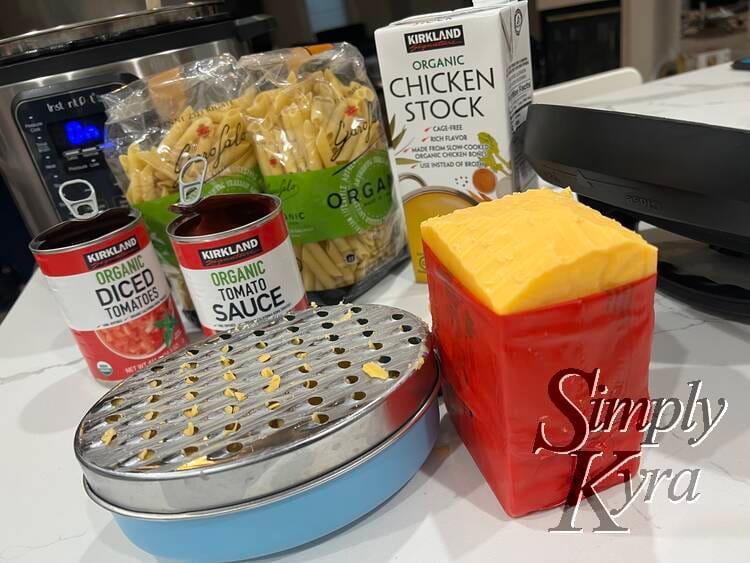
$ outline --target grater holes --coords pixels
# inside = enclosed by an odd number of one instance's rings
[[[265,335],[265,331],[261,330],[254,330],[253,333],[254,336],[258,337],[263,336]]]
[[[159,414],[158,411],[149,411],[144,414],[143,418],[148,421],[151,421],[157,418]]]
[[[290,341],[291,344],[295,345],[299,345],[303,344],[304,340],[302,338],[295,336]]]
[[[278,418],[274,418],[276,419],[273,419],[268,422],[268,426],[272,428],[273,429],[278,429],[282,427],[283,427],[284,423],[283,419]]]
[[[389,370],[388,373],[389,379],[397,379],[400,375],[400,371],[396,370]]]
[[[295,325],[291,325],[293,326],[288,326],[287,329],[290,332],[295,333],[299,331],[299,327]]]
[[[266,401],[265,405],[267,409],[271,411],[275,410],[281,406],[281,402],[274,400],[268,400],[270,401]]]
[[[156,394],[153,394],[148,397],[147,396],[146,402],[149,403],[155,403],[159,401],[160,399],[160,395]]]
[[[116,423],[119,419],[120,421],[121,415],[119,414],[114,414],[110,415],[105,418],[105,422],[106,422],[110,424]]]
[[[185,353],[186,353],[187,356],[196,356],[199,354],[199,350],[194,348],[189,348],[191,349],[187,349]]]
[[[350,376],[346,376],[345,380],[347,384],[354,384],[358,382],[359,381],[359,377],[355,375],[348,375]]]
[[[323,398],[319,396],[312,396],[314,397],[310,397],[307,401],[310,405],[315,406],[317,406],[323,403]]]
[[[395,313],[397,314],[394,314],[390,317],[394,320],[402,320],[404,317],[404,315],[400,313]]]
[[[333,347],[332,350],[334,354],[338,354],[339,355],[345,353],[345,348],[341,347]]]
[[[328,321],[323,323],[322,322],[321,327],[324,329],[330,329],[334,327],[334,325],[332,322]]]
[[[161,365],[154,365],[156,366],[151,366],[150,370],[153,372],[157,372],[163,370],[165,366]]]
[[[149,448],[145,448],[139,452],[138,457],[141,461],[145,461],[151,458],[155,455],[155,451],[154,450]]]
[[[226,344],[220,348],[220,352],[226,354],[232,351],[233,349],[232,345]]]
[[[299,365],[298,369],[300,372],[306,374],[310,372],[311,370],[311,366],[308,365],[310,364],[304,364],[300,366]]]
[[[369,348],[375,350],[379,350],[383,348],[383,344],[379,342],[370,342],[368,345]]]
[[[378,357],[378,361],[380,364],[384,364],[391,363],[389,362],[393,359],[389,356],[385,355]]]
[[[157,432],[155,429],[149,429],[145,431],[141,434],[141,435],[144,440],[147,440],[151,439],[156,436]]]
[[[371,337],[374,333],[374,331],[372,330],[366,330],[362,332],[362,335],[367,338]]]
[[[264,341],[260,341],[255,344],[255,347],[259,349],[263,349],[267,348],[268,344]]]
[[[320,317],[327,317],[328,315],[328,311],[323,310],[319,310],[315,313]]]
[[[298,359],[304,359],[307,354],[307,352],[303,351],[298,351],[300,352],[297,352],[293,355]]]
[[[115,397],[117,398],[113,398],[110,402],[110,405],[115,408],[117,408],[123,405],[125,401],[124,398],[119,397]]]
[[[357,318],[357,323],[361,325],[365,325],[368,324],[369,320],[366,318],[359,318],[358,320]]]
[[[333,342],[339,340],[339,336],[335,334],[330,334],[325,337],[330,341]]]
[[[228,340],[232,338],[232,335],[228,333],[222,333],[224,334],[220,334],[219,337],[222,340]]]
[[[408,343],[412,345],[417,345],[421,343],[422,342],[421,338],[415,336],[408,338]]]
[[[189,384],[193,384],[197,383],[199,379],[198,376],[194,375],[190,375],[192,376],[189,376],[184,379],[185,383]]]
[[[284,319],[288,321],[292,321],[296,318],[295,317],[293,314],[289,313],[289,314],[284,315]]]
[[[224,429],[225,433],[232,433],[236,432],[241,429],[241,425],[240,423],[235,421],[224,426]]]
[[[356,401],[360,401],[366,398],[366,393],[363,391],[357,391],[352,394],[352,398]]]
[[[400,328],[402,332],[410,332],[413,328],[411,325],[403,324]]]
[[[240,452],[243,448],[243,444],[238,442],[232,442],[226,446],[226,451],[231,454],[234,454]]]
[[[339,368],[346,369],[350,367],[352,365],[350,361],[346,360],[342,360],[337,363],[337,364]]]
[[[356,307],[352,307],[351,310],[354,313],[359,313],[362,311],[361,307],[355,306]]]
[[[181,450],[182,455],[186,457],[189,457],[194,455],[199,452],[199,448],[196,446],[187,446]]]
[[[315,380],[313,379],[309,379],[302,382],[303,387],[310,389],[315,388],[318,384],[319,383]]]
[[[329,415],[322,413],[320,413],[316,412],[311,415],[312,421],[318,424],[323,424],[327,423],[330,419]]]

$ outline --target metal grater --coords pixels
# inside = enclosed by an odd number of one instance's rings
[[[263,328],[245,327],[209,338],[162,359],[113,388],[89,410],[76,431],[75,450],[90,490],[103,500],[125,509],[150,513],[175,514],[228,506],[278,493],[335,470],[371,450],[406,423],[431,394],[437,377],[429,330],[419,318],[399,309],[376,305],[338,305],[291,313]],[[366,364],[373,373],[387,379],[371,377],[362,367]]]

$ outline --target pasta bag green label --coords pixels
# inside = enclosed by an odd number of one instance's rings
[[[266,192],[281,197],[285,218],[292,240],[296,245],[345,237],[366,231],[382,223],[394,207],[392,177],[386,150],[374,150],[366,153],[357,159],[341,166],[312,171],[265,177]]]

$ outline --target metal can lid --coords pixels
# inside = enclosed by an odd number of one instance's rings
[[[89,410],[77,429],[74,448],[89,487],[99,498],[120,508],[155,514],[178,514],[229,506],[276,494],[320,477],[362,456],[392,435],[418,411],[434,387],[437,375],[429,330],[419,318],[398,309],[376,305],[340,305],[290,313],[268,326],[247,326],[206,339],[159,361],[112,389]]]
[[[98,213],[94,216],[81,219],[70,219],[52,226],[35,236],[29,244],[29,248],[33,254],[55,254],[88,247],[104,241],[129,229],[141,220],[141,213],[137,209],[129,208],[112,208]]]
[[[166,231],[170,238],[178,242],[187,243],[220,239],[250,229],[259,227],[277,217],[281,212],[281,200],[277,196],[269,194],[244,193],[240,194],[218,194],[209,196],[187,206],[172,206],[172,210],[182,214],[168,225]]]

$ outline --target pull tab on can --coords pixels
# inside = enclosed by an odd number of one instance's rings
[[[99,211],[95,190],[91,183],[83,179],[73,179],[64,182],[59,186],[58,191],[60,198],[75,219],[86,219],[97,215]],[[72,199],[66,196],[65,189],[69,186],[75,184],[83,184],[87,189],[82,197]]]
[[[205,179],[207,168],[207,159],[202,156],[195,156],[187,161],[181,168],[178,180],[178,184],[180,200],[179,205],[183,207],[191,206],[195,204],[201,199],[202,193],[202,187]],[[197,179],[187,181],[185,177],[188,171],[193,165],[200,165],[200,171]]]

